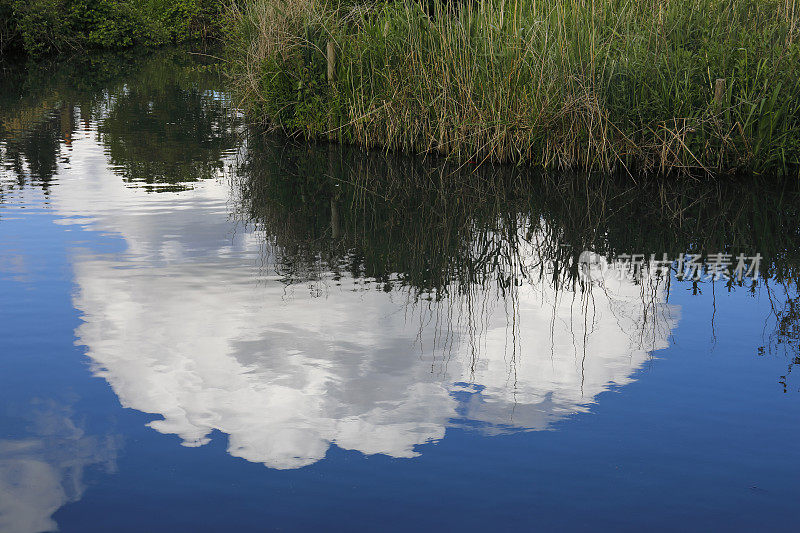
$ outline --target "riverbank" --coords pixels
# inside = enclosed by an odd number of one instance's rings
[[[332,2],[248,0],[229,10],[226,22],[231,74],[248,112],[269,127],[309,138],[329,137],[338,141],[409,152],[443,154],[457,161],[522,163],[547,169],[582,169],[635,175],[647,173],[709,175],[752,173],[796,178],[800,170],[800,6],[797,0],[650,0],[640,1],[487,0],[470,4],[447,5],[408,0],[366,6]]]

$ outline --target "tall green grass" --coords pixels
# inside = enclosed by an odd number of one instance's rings
[[[526,163],[550,169],[586,169],[626,173],[702,174],[751,173],[799,177],[800,169],[800,0],[479,0],[456,4],[420,0],[397,0],[366,5],[326,0],[248,0],[232,5],[226,19],[231,72],[244,102],[265,124],[310,138],[328,136],[342,141],[405,151],[443,154],[458,161]],[[335,82],[326,81],[326,43],[333,42],[336,50]],[[716,79],[726,80],[721,100],[714,98]]]

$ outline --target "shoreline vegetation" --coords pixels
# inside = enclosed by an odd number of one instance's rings
[[[226,0],[0,0],[0,61],[7,58],[16,60],[29,58],[39,60],[47,57],[87,52],[132,49],[150,49],[161,46],[218,37]]]
[[[164,45],[219,38],[226,44],[226,69],[241,106],[255,124],[300,138],[329,140],[406,153],[433,154],[472,168],[487,163],[509,163],[551,171],[584,171],[632,176],[762,176],[787,179],[800,178],[800,0],[364,0],[0,0],[0,60],[56,58],[98,51],[148,51]]]
[[[460,163],[513,163],[551,170],[584,170],[636,176],[651,174],[691,176],[756,175],[787,178],[800,178],[800,0],[479,0],[455,3],[417,0],[365,3],[323,0],[245,0],[228,5],[222,31],[229,55],[228,69],[239,97],[251,117],[271,129],[310,139],[328,138],[341,142],[412,153],[440,154]]]

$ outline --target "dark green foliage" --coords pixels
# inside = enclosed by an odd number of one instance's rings
[[[156,4],[152,11],[160,15],[160,21],[170,34],[170,38],[174,41],[205,38],[215,35],[219,31],[220,19],[224,3],[220,0],[177,0],[170,2],[162,0],[151,0],[151,4]]]
[[[216,36],[223,0],[0,0],[0,55],[22,50],[30,56],[39,57],[54,53],[64,53],[94,49],[118,49],[136,46],[154,46]]]
[[[21,41],[13,11],[12,0],[0,0],[0,59],[3,55],[19,50],[21,46]]]

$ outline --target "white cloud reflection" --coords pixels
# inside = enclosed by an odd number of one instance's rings
[[[51,516],[66,503],[78,501],[86,488],[83,479],[86,468],[95,465],[101,465],[108,471],[114,471],[119,439],[112,435],[101,438],[88,434],[73,421],[70,408],[61,403],[40,401],[32,410],[29,435],[25,438],[9,439],[0,439],[0,533],[33,533],[43,531],[55,531],[59,528]]]
[[[640,287],[619,281],[606,291],[595,291],[584,314],[580,296],[538,284],[520,288],[514,330],[502,305],[489,294],[475,358],[457,307],[450,328],[433,320],[423,327],[420,307],[408,308],[403,293],[368,290],[352,280],[322,282],[323,287],[285,286],[259,268],[259,236],[237,230],[228,215],[229,188],[223,181],[200,183],[191,191],[158,195],[127,186],[108,172],[102,150],[92,143],[75,143],[72,169],[64,175],[52,201],[65,221],[125,239],[124,252],[111,240],[108,253],[76,250],[73,258],[77,289],[74,302],[84,319],[76,335],[94,364],[94,372],[108,381],[124,406],[164,417],[149,424],[158,432],[178,435],[186,446],[203,446],[215,429],[229,436],[229,454],[280,469],[298,468],[322,460],[331,444],[368,454],[411,457],[418,454],[418,445],[444,438],[446,428],[468,420],[489,432],[547,428],[554,421],[589,408],[599,393],[628,383],[653,350],[666,347],[678,315],[657,291],[646,328]],[[636,336],[648,330],[646,341]]]

